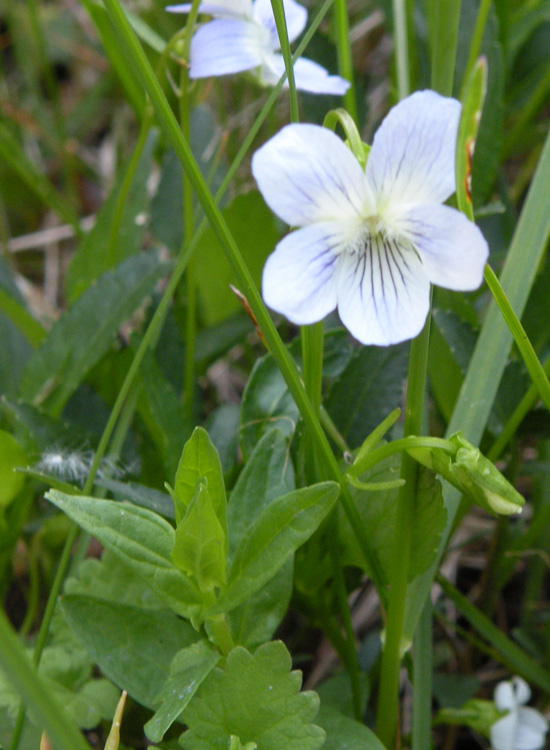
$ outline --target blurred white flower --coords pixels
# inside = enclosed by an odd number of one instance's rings
[[[531,693],[528,684],[521,678],[516,676],[510,681],[502,682],[497,685],[494,696],[496,706],[499,711],[509,711],[506,715],[492,724],[490,731],[491,743],[493,750],[540,750],[545,745],[545,737],[548,730],[548,722],[537,710],[524,706],[529,701]]]
[[[297,229],[285,237],[268,259],[263,274],[263,295],[267,304],[297,324],[309,324],[320,320],[337,307],[343,323],[358,340],[366,344],[387,345],[408,339],[420,333],[428,313],[430,282],[450,289],[466,291],[476,289],[481,283],[489,248],[478,227],[457,210],[441,204],[455,191],[455,148],[460,109],[460,102],[428,91],[414,93],[392,109],[377,132],[364,170],[348,147],[332,131],[313,125],[289,124],[255,153],[251,168],[268,206],[286,222]]]
[[[204,78],[251,70],[263,85],[276,85],[285,70],[284,60],[279,51],[280,45],[270,0],[215,0],[200,4],[199,12],[214,16],[215,19],[198,28],[192,39],[190,54],[190,78]],[[300,58],[294,65],[295,84],[298,89],[314,93],[342,95],[350,84],[342,77],[329,75],[323,67],[308,59]],[[307,19],[307,10],[293,0],[283,0],[289,39],[291,43],[299,36],[305,27]],[[166,10],[173,12],[189,13],[192,4],[187,4],[168,6]]]

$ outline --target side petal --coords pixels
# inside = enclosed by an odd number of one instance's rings
[[[285,127],[254,154],[252,161],[252,172],[267,203],[276,214],[291,226],[303,226],[317,221],[338,220],[359,221],[359,215],[371,198],[363,171],[352,153],[334,133],[322,127],[306,124],[293,124]]]
[[[392,226],[405,235],[419,252],[429,280],[435,284],[452,290],[469,291],[479,288],[483,280],[484,267],[489,254],[488,245],[479,228],[458,211],[448,206],[435,204],[424,204],[410,207]]]
[[[529,686],[527,682],[522,678],[518,676],[514,676],[511,681],[515,694],[515,698],[518,705],[523,705],[527,703],[530,699],[531,695],[531,691]]]
[[[252,22],[243,19],[231,18],[222,18],[210,22],[200,27],[192,38],[190,54],[190,69],[189,74],[192,79],[236,73],[256,67],[261,64],[261,54],[260,41],[258,37],[258,27]]]
[[[527,707],[523,707],[518,710],[518,723],[515,750],[539,750],[544,747],[546,734],[548,730],[548,723],[538,711],[532,708]]]
[[[198,8],[199,13],[211,15],[217,17],[252,17],[252,0],[214,0],[214,2],[201,3]],[[164,7],[166,11],[176,13],[189,13],[192,6],[190,2],[184,4],[172,5]]]
[[[267,305],[274,310],[283,314],[294,323],[302,325],[319,321],[335,309],[337,300],[336,291],[336,271],[343,240],[338,227],[332,223],[326,222],[294,231],[282,240],[267,261],[263,271],[262,294]]]
[[[457,132],[461,106],[455,99],[443,97],[432,91],[421,91],[411,95],[392,108],[375,135],[366,168],[367,177],[377,195],[380,209],[391,212],[392,207],[405,203],[444,202],[455,190],[455,153]]]
[[[293,0],[283,0],[284,9],[288,35],[291,44],[301,33],[305,27],[307,22],[307,9]],[[272,10],[271,0],[255,0],[253,4],[253,16],[256,21],[269,30],[273,43],[272,49],[280,49],[278,34]]]
[[[422,330],[429,308],[429,294],[430,284],[419,258],[412,248],[379,237],[367,242],[364,251],[344,254],[340,262],[338,285],[338,310],[343,323],[353,336],[363,343],[384,346],[410,339]]]
[[[515,742],[518,719],[516,711],[511,711],[510,713],[493,723],[490,728],[490,737],[492,750],[517,750]]]
[[[350,86],[349,82],[337,75],[329,75],[328,71],[320,65],[306,58],[299,58],[294,65],[295,83],[298,90],[319,94],[343,95]],[[278,82],[285,69],[284,59],[281,54],[273,53],[264,57],[260,76],[264,83],[274,85]],[[285,81],[284,87],[288,87],[288,81]]]

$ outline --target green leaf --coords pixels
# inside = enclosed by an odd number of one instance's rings
[[[254,742],[262,750],[318,750],[324,742],[324,731],[312,723],[318,708],[318,697],[312,692],[300,693],[301,675],[298,671],[291,672],[291,658],[282,642],[271,642],[262,646],[252,655],[240,646],[230,652],[224,669],[214,668],[184,712],[182,717],[189,728],[179,741],[186,750],[209,750],[228,747],[232,737],[238,737],[242,747]]]
[[[408,344],[386,347],[361,347],[333,386],[325,403],[326,408],[339,431],[352,448],[361,444],[366,436],[394,409],[400,404],[403,392],[403,383],[406,377],[408,354]]]
[[[224,475],[226,475],[236,467],[237,459],[239,424],[240,426],[240,405],[233,403],[225,403],[216,408],[209,418],[206,424],[206,428],[219,456]]]
[[[172,559],[177,567],[196,579],[200,590],[204,592],[212,591],[216,587],[221,587],[226,581],[226,556],[227,538],[215,511],[208,487],[204,480],[200,480],[195,494],[188,506],[184,517],[177,525]]]
[[[0,313],[6,316],[17,329],[25,338],[32,348],[36,348],[42,341],[46,335],[46,331],[30,314],[20,302],[8,294],[4,289],[0,287]]]
[[[409,580],[413,580],[429,566],[434,559],[439,541],[446,521],[446,515],[439,483],[434,477],[433,472],[424,469],[419,473],[417,505],[412,533],[411,553],[409,565]],[[355,496],[355,502],[372,541],[373,547],[380,560],[387,580],[391,571],[398,495],[397,490],[384,490],[376,493],[360,493]],[[342,513],[341,528],[344,545],[342,564],[353,565],[362,568],[365,562],[358,548],[347,518]],[[389,481],[398,474],[398,459],[392,457],[381,462],[372,470],[366,473],[362,480],[370,483],[375,482]]]
[[[138,404],[138,410],[141,417],[144,421],[158,449],[165,468],[166,476],[171,479],[177,470],[178,463],[184,443],[191,433],[191,427],[185,415],[182,402],[172,385],[163,375],[152,352],[148,351],[142,361],[140,368],[141,389]]]
[[[226,538],[227,536],[227,504],[223,474],[219,456],[206,430],[200,427],[196,427],[183,449],[176,474],[174,487],[176,520],[179,524],[196,492],[199,481],[205,479],[214,510]],[[223,549],[227,553],[227,540]]]
[[[125,499],[141,507],[147,508],[159,514],[168,519],[174,520],[175,516],[173,501],[168,494],[140,484],[100,478],[96,482],[96,484],[109,490],[115,495],[116,499]]]
[[[260,285],[261,275],[267,257],[273,250],[280,236],[279,228],[273,213],[267,207],[258,191],[251,191],[245,195],[238,195],[226,209],[222,212],[229,228],[243,255],[244,260],[258,286]],[[220,322],[240,309],[240,303],[230,288],[230,284],[238,286],[237,279],[224,254],[212,229],[208,229],[201,238],[196,249],[197,257],[202,259],[195,267],[199,304],[205,324],[210,326]]]
[[[295,491],[275,499],[267,506],[247,531],[234,555],[229,569],[227,585],[221,594],[217,603],[209,610],[208,615],[229,611],[249,597],[275,575],[291,554],[311,536],[333,507],[339,492],[338,484],[331,482],[326,482]]]
[[[227,517],[229,540],[229,555],[232,556],[251,526],[259,517],[263,511],[273,500],[293,490],[295,486],[293,466],[289,456],[289,438],[278,429],[272,429],[263,435],[246,464],[230,496],[227,511]]]
[[[118,329],[152,290],[153,286],[165,271],[166,267],[160,263],[156,253],[137,254],[124,262],[114,271],[106,273],[82,294],[74,305],[56,323],[39,349],[34,352],[25,369],[21,382],[21,397],[35,404],[46,402],[53,413],[59,413],[91,367],[97,362],[110,347]]]
[[[242,471],[229,499],[228,506],[229,554],[231,559],[250,526],[270,502],[294,489],[294,474],[292,462],[289,457],[288,438],[277,429],[272,429],[262,437]],[[235,642],[250,648],[261,644],[270,639],[287,611],[292,592],[293,562],[290,558],[272,579],[248,599],[229,613],[228,619]]]
[[[292,435],[295,431],[299,416],[299,412],[288,390],[284,379],[273,358],[269,355],[257,361],[253,368],[243,394],[241,408],[241,422],[240,439],[243,455],[246,461],[265,432],[275,427],[285,435]]]
[[[2,517],[4,508],[12,502],[22,488],[25,480],[23,475],[15,471],[16,468],[26,466],[28,462],[28,458],[26,453],[18,442],[10,433],[0,430],[0,528],[2,523]]]
[[[203,596],[190,579],[175,567],[171,559],[171,553],[174,546],[175,534],[173,527],[158,515],[146,509],[107,500],[81,496],[71,496],[52,490],[45,496],[80,526],[94,536],[108,549],[118,556],[123,563],[139,574],[176,613],[191,618],[200,611]]]
[[[0,259],[0,343],[0,394],[6,394],[13,395],[17,393],[21,375],[25,364],[32,352],[30,341],[31,318],[24,307],[24,302],[15,283],[15,278],[9,266],[1,256]],[[32,343],[36,342],[37,338],[34,334]],[[27,325],[23,324],[23,318],[27,320]],[[16,304],[17,310],[12,309]]]
[[[81,594],[69,594],[63,597],[61,605],[66,621],[104,675],[121,688],[127,690],[130,696],[146,707],[153,708],[157,701],[157,697],[167,680],[172,659],[181,648],[196,641],[199,637],[191,625],[165,609],[145,609],[123,603]]]
[[[326,740],[322,750],[369,750],[384,750],[384,746],[372,731],[368,727],[330,707],[324,707],[322,703],[316,722],[326,731]]]
[[[90,284],[104,273],[113,270],[125,260],[140,250],[145,229],[148,204],[147,183],[151,168],[152,154],[157,139],[155,133],[151,133],[136,165],[134,158],[130,159],[125,169],[121,171],[107,199],[100,209],[93,227],[80,243],[72,259],[68,270],[66,288],[68,299],[72,304]]]
[[[195,694],[202,683],[221,658],[219,653],[215,651],[208,641],[202,640],[180,650],[174,657],[170,666],[170,674],[162,689],[157,697],[162,704],[153,717],[147,723],[144,728],[147,737],[155,742],[161,741],[166,732],[178,718]]]

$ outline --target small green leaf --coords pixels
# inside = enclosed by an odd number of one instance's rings
[[[172,559],[177,567],[196,579],[201,591],[207,592],[223,585],[226,580],[226,551],[227,541],[225,532],[216,514],[207,485],[202,479],[194,496],[188,506],[184,517],[177,525]]]
[[[186,750],[209,750],[229,747],[233,737],[239,738],[241,747],[256,747],[266,750],[316,750],[322,746],[325,736],[323,730],[311,723],[318,709],[319,700],[314,692],[300,693],[301,673],[291,670],[291,659],[286,647],[277,641],[262,645],[253,655],[240,646],[230,652],[224,670],[216,666],[182,714],[188,728],[179,741]]]
[[[148,738],[155,742],[161,741],[166,732],[178,718],[195,694],[202,683],[220,659],[219,653],[215,651],[208,641],[202,640],[178,651],[171,663],[169,676],[158,696],[158,700],[162,705],[144,727],[145,732]]]
[[[184,516],[187,508],[197,491],[197,485],[202,478],[206,479],[208,490],[216,516],[226,536],[227,530],[226,510],[227,504],[223,474],[219,456],[206,430],[200,427],[196,427],[191,437],[184,446],[175,477],[175,506],[176,520],[178,524]]]
[[[350,717],[331,707],[324,707],[323,702],[316,722],[325,730],[327,735],[323,750],[369,750],[384,750],[384,746],[376,736],[372,730]]]
[[[203,597],[194,583],[173,565],[171,557],[175,539],[175,531],[169,523],[156,514],[146,509],[107,500],[81,496],[70,496],[52,489],[45,497],[62,510],[80,526],[94,536],[148,583],[176,613],[191,618],[197,615],[201,608]]]
[[[208,612],[208,616],[229,611],[249,597],[274,576],[292,553],[312,535],[333,507],[339,492],[339,486],[333,482],[326,482],[298,490],[273,500],[264,510],[247,531],[235,553],[230,566],[227,585],[221,594],[219,600]]]

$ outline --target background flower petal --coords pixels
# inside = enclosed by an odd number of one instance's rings
[[[190,54],[190,78],[201,78],[236,73],[256,67],[261,64],[261,52],[257,26],[252,22],[235,18],[222,18],[210,22],[199,28],[192,38]]]
[[[360,213],[368,202],[370,195],[364,174],[359,164],[347,146],[332,132],[319,126],[303,124],[294,124],[285,127],[254,154],[252,161],[252,171],[265,200],[272,210],[291,226],[303,226],[309,223],[331,219],[357,221]]]
[[[337,75],[330,75],[326,69],[314,62],[306,58],[300,58],[294,65],[295,83],[298,90],[307,91],[311,93],[341,95],[345,93],[349,87],[349,82]],[[284,60],[281,54],[273,53],[264,57],[260,76],[263,82],[272,85],[276,84],[285,70]],[[288,87],[288,79],[283,86]]]
[[[207,14],[218,17],[237,17],[246,16],[251,17],[252,13],[252,4],[251,0],[214,0],[214,2],[201,3],[199,6],[199,13]],[[178,13],[189,13],[191,9],[191,2],[182,4],[166,6],[165,10],[169,12]]]
[[[392,206],[404,203],[444,202],[455,190],[455,154],[457,130],[460,113],[459,101],[441,96],[432,91],[420,91],[404,99],[391,110],[375,134],[366,169],[368,179],[379,199],[380,208],[391,212]]]
[[[511,711],[517,709],[517,703],[514,689],[510,681],[505,681],[499,683],[496,687],[494,694],[494,701],[496,706],[499,711]]]
[[[285,315],[288,319],[297,324],[307,324],[319,321],[336,308],[337,301],[336,290],[336,272],[342,241],[337,225],[329,222],[303,228],[289,234],[278,245],[275,251],[268,259],[263,271],[262,292],[266,304],[272,309]]]
[[[490,733],[491,745],[493,750],[517,750],[515,742],[518,718],[516,711],[511,711],[510,713],[493,723],[490,728]],[[500,683],[497,689],[502,685],[508,683]]]
[[[429,308],[429,282],[418,257],[411,248],[402,247],[395,242],[384,241],[380,238],[373,242],[370,248],[360,253],[345,253],[340,260],[338,283],[338,310],[343,323],[353,336],[363,343],[383,346],[403,341],[417,335],[423,327]]]
[[[531,691],[529,686],[527,682],[522,678],[518,676],[514,676],[511,681],[514,690],[515,696],[516,701],[518,705],[523,705],[527,703],[530,699],[531,695]]]
[[[518,709],[518,721],[516,742],[515,746],[516,750],[539,750],[545,745],[545,737],[548,730],[548,723],[538,711],[532,708],[526,707],[522,707]]]
[[[484,268],[489,252],[488,245],[479,228],[458,211],[448,206],[433,204],[414,205],[394,223],[410,240],[420,253],[429,280],[435,284],[453,290],[470,291],[478,288],[482,284]]]
[[[299,36],[305,27],[307,22],[307,9],[293,0],[283,0],[288,36],[291,43]],[[255,0],[253,7],[253,16],[256,21],[269,30],[275,45],[272,49],[278,49],[280,48],[278,35],[272,9],[271,0]]]

